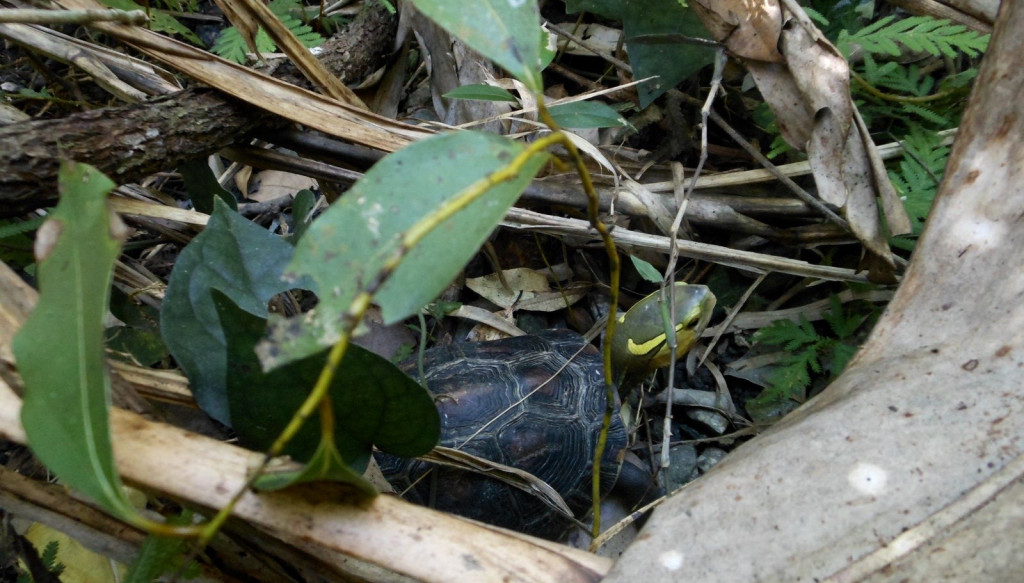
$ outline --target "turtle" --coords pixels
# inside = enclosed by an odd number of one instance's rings
[[[435,398],[441,420],[440,445],[531,473],[559,493],[571,512],[578,517],[591,506],[591,469],[605,412],[606,395],[602,357],[598,349],[574,331],[562,329],[486,342],[449,344],[424,351],[422,358],[423,383]],[[386,479],[409,500],[486,523],[553,540],[560,538],[572,521],[555,511],[539,497],[479,472],[377,454],[377,458]],[[651,494],[651,475],[638,464],[622,463],[627,447],[627,431],[618,411],[618,394],[613,391],[614,410],[601,465],[601,493],[618,490],[625,501],[634,503]],[[677,284],[677,296],[683,296],[684,304],[678,316],[677,338],[705,325],[715,298],[706,287]],[[399,365],[412,378],[418,377],[419,359],[412,357]],[[654,334],[664,336],[665,325],[658,321]],[[638,334],[636,324],[623,327],[628,333]],[[693,338],[682,336],[687,344],[680,348],[688,350]],[[650,353],[633,357],[648,358]]]

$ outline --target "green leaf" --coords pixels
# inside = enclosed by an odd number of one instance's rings
[[[911,219],[914,234],[920,234],[943,175],[951,147],[942,145],[940,136],[917,125],[912,125],[909,134],[903,139],[904,156],[899,165],[899,171],[890,171],[889,176],[898,192]]]
[[[224,202],[233,210],[237,210],[237,202],[232,194],[223,188],[217,180],[205,158],[199,158],[178,165],[178,171],[182,176],[187,191],[195,209],[206,214],[211,214],[214,209],[213,198],[218,198]]]
[[[390,362],[356,345],[350,345],[329,389],[335,420],[335,434],[322,437],[319,416],[311,417],[283,451],[297,461],[308,463],[310,467],[287,478],[275,477],[274,484],[289,483],[295,479],[335,479],[363,486],[361,476],[368,462],[373,444],[384,451],[405,457],[421,456],[437,444],[440,428],[439,416],[430,394]],[[265,330],[266,321],[239,308],[217,289],[212,296],[227,342],[226,360],[231,364],[227,384],[233,428],[242,444],[256,450],[267,450],[289,422],[316,382],[326,362],[326,351],[264,373],[253,349]]]
[[[217,199],[214,211],[206,228],[180,253],[170,278],[160,314],[161,332],[165,343],[188,378],[197,402],[208,415],[227,425],[231,424],[227,401],[226,378],[226,343],[210,294],[211,289],[220,289],[247,312],[266,317],[268,300],[291,287],[281,280],[281,275],[293,252],[293,247],[285,241],[240,216]]]
[[[0,221],[0,240],[12,238],[36,230],[44,221],[46,217],[36,217],[24,220],[11,219]]]
[[[45,568],[53,574],[58,576],[64,572],[66,567],[63,563],[58,561],[59,545],[58,541],[54,540],[47,543],[40,558]]]
[[[478,0],[474,2],[461,2],[449,0],[412,0],[417,9],[475,50],[504,68],[533,91],[539,93],[543,88],[541,76],[541,49],[546,43],[546,36],[540,27],[538,6],[536,0]]]
[[[830,365],[830,370],[833,376],[837,376],[842,373],[848,363],[856,353],[860,347],[844,343],[836,343],[832,351],[832,357]]]
[[[162,575],[171,573],[181,567],[189,548],[187,540],[179,537],[169,537],[150,534],[144,540],[132,565],[128,575],[123,581],[127,583],[149,583],[157,580]],[[193,511],[185,510],[179,515],[169,517],[167,523],[178,526],[186,526],[192,523]],[[185,580],[193,578],[185,574]]]
[[[520,102],[513,94],[502,88],[484,84],[473,84],[461,86],[443,95],[443,97],[451,99],[479,100],[488,101],[498,101],[518,103]]]
[[[339,339],[342,319],[356,295],[381,274],[386,262],[401,249],[401,237],[412,227],[456,197],[464,189],[504,167],[526,149],[522,144],[489,134],[474,132],[442,134],[415,143],[379,161],[338,201],[314,222],[296,247],[295,255],[285,275],[293,279],[309,277],[320,300],[314,311],[289,321],[272,317],[269,340],[258,348],[267,369],[317,352]],[[485,195],[440,224],[406,255],[391,277],[382,286],[374,299],[380,306],[387,324],[406,318],[435,298],[458,274],[546,160],[546,155],[539,155],[528,161],[514,179],[494,185]]]
[[[170,355],[158,332],[127,326],[113,326],[105,330],[105,341],[108,348],[115,353],[113,356],[144,366],[150,366],[159,362]]]
[[[624,2],[620,0],[568,0],[566,4],[567,12],[590,11],[612,19],[622,20],[627,49],[636,79],[655,77],[652,81],[641,84],[637,89],[641,108],[646,107],[666,91],[713,62],[714,49],[672,40],[676,36],[707,38],[708,34],[693,10],[681,6],[677,0],[651,0]],[[664,40],[655,40],[656,36],[662,36]]]
[[[650,263],[630,254],[630,258],[637,271],[644,280],[654,283],[661,283],[664,279],[662,274]]]
[[[282,471],[272,471],[262,475],[255,481],[254,486],[257,490],[271,491],[283,489],[297,484],[322,481],[332,481],[346,483],[354,486],[367,496],[373,497],[378,493],[373,485],[347,465],[334,445],[329,439],[321,440],[312,458],[305,465],[298,469],[289,469]]]
[[[871,315],[868,313],[859,314],[844,308],[837,294],[830,295],[830,310],[822,315],[831,328],[837,339],[847,339],[853,336],[853,335],[867,319]]]
[[[582,101],[555,106],[550,109],[550,113],[558,125],[569,128],[596,128],[619,127],[628,125],[618,112],[606,104],[598,102]]]
[[[136,516],[132,506],[123,495],[121,482],[113,463],[109,422],[110,386],[106,372],[103,339],[103,321],[106,314],[114,262],[119,255],[121,243],[111,235],[111,215],[105,199],[115,184],[97,170],[87,165],[64,162],[59,173],[60,201],[44,227],[57,242],[38,266],[40,293],[36,308],[13,340],[13,350],[26,388],[21,416],[32,452],[67,485],[81,492],[121,518]]]
[[[159,334],[159,312],[153,307],[143,304],[138,304],[122,291],[114,289],[111,296],[109,309],[112,314],[126,325],[108,327],[105,331],[106,347],[115,352],[115,356],[130,355],[132,361],[144,365],[151,365],[168,357],[169,353]]]
[[[17,266],[32,274],[32,268],[28,267],[35,261],[32,251],[33,240],[28,233],[37,229],[44,222],[44,217],[37,217],[32,219],[21,221],[12,218],[6,221],[0,221],[0,260],[12,266]]]
[[[288,240],[294,245],[302,236],[311,224],[311,214],[316,205],[316,197],[313,192],[307,189],[303,189],[295,194],[292,204],[293,231]]]
[[[170,15],[165,12],[157,10],[149,10],[131,0],[101,0],[103,4],[111,8],[119,9],[128,11],[135,10],[143,11],[147,13],[151,19],[149,25],[152,30],[159,32],[163,32],[180,35],[199,47],[205,45],[201,40],[194,32]]]
[[[292,14],[291,12],[302,13],[302,5],[295,0],[274,0],[267,6],[280,21],[300,42],[304,46],[308,48],[319,46],[325,39],[308,25]],[[211,51],[225,59],[241,64],[245,62],[250,49],[236,28],[232,26],[221,31]],[[276,51],[278,47],[262,27],[258,30],[254,40],[258,54]]]

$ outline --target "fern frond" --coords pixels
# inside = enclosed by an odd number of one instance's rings
[[[38,228],[46,220],[42,217],[37,217],[23,221],[12,221],[0,223],[0,239],[5,239],[29,232]]]
[[[799,323],[786,319],[778,320],[759,330],[755,336],[755,342],[782,347],[789,351],[796,351],[815,343],[819,337],[811,324],[801,316]]]
[[[905,114],[922,119],[931,123],[938,127],[952,127],[956,125],[954,120],[947,117],[946,112],[940,112],[919,104],[909,103],[901,103],[901,108]]]
[[[930,76],[922,75],[919,68],[915,66],[905,67],[894,61],[890,61],[879,64],[869,55],[865,55],[864,62],[864,79],[871,85],[877,87],[883,87],[916,96],[928,95],[934,87],[934,81]]]
[[[889,171],[889,176],[897,190],[911,219],[914,233],[920,233],[942,177],[949,156],[950,148],[943,145],[941,136],[918,125],[912,125],[911,130],[903,141],[904,157],[899,163],[899,171]]]
[[[836,343],[833,348],[831,362],[829,367],[832,374],[838,376],[843,371],[858,349],[857,346],[844,343]]]
[[[837,338],[841,340],[844,340],[852,337],[856,331],[864,322],[867,318],[869,314],[862,314],[850,309],[845,309],[838,295],[832,294],[829,299],[830,301],[830,309],[822,315]]]
[[[852,52],[854,47],[858,46],[867,54],[883,54],[897,57],[901,55],[900,45],[913,52],[924,52],[936,57],[944,56],[952,58],[961,53],[974,57],[986,51],[989,37],[968,29],[962,25],[952,23],[948,20],[936,19],[926,16],[913,16],[898,21],[895,16],[887,16],[853,33],[841,30],[836,44],[847,58]]]
[[[66,566],[57,560],[59,549],[59,541],[53,540],[47,543],[40,557],[46,569],[51,573],[58,576],[65,570]]]
[[[267,6],[294,36],[307,48],[318,46],[324,42],[324,38],[309,26],[291,13],[296,10],[301,10],[301,5],[295,0],[275,0]],[[218,37],[211,51],[219,56],[237,63],[244,63],[249,49],[241,35],[235,27],[229,27],[224,29]],[[255,41],[257,51],[261,53],[277,51],[277,46],[261,27],[256,34]]]

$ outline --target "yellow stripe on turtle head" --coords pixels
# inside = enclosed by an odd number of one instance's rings
[[[661,294],[657,291],[641,300],[628,311],[617,319],[618,326],[613,339],[613,363],[617,377],[626,372],[646,372],[668,365],[672,356],[667,342],[661,304]],[[681,357],[692,347],[701,332],[707,324],[716,301],[714,296],[706,286],[677,283],[674,288],[677,348],[676,356]]]

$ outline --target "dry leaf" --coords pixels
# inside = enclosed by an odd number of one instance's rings
[[[695,0],[691,5],[704,25],[716,40],[723,43],[730,52],[736,56],[764,62],[780,62],[784,60],[776,47],[782,24],[782,16],[780,6],[774,1],[754,2],[747,0]]]
[[[845,59],[808,19],[793,2],[785,2],[785,10],[774,0],[764,0],[757,4],[735,0],[701,0],[702,9],[698,13],[709,29],[743,61],[775,115],[782,136],[793,147],[807,152],[820,198],[840,209],[855,235],[873,257],[865,258],[873,280],[892,281],[895,263],[887,242],[888,236],[879,219],[877,198],[881,198],[891,231],[895,234],[909,231],[909,219],[882,165],[881,159],[850,96],[848,64]],[[775,14],[782,14],[784,24],[774,32],[776,39],[766,38]],[[757,48],[777,44],[782,62],[777,62],[775,53]]]

